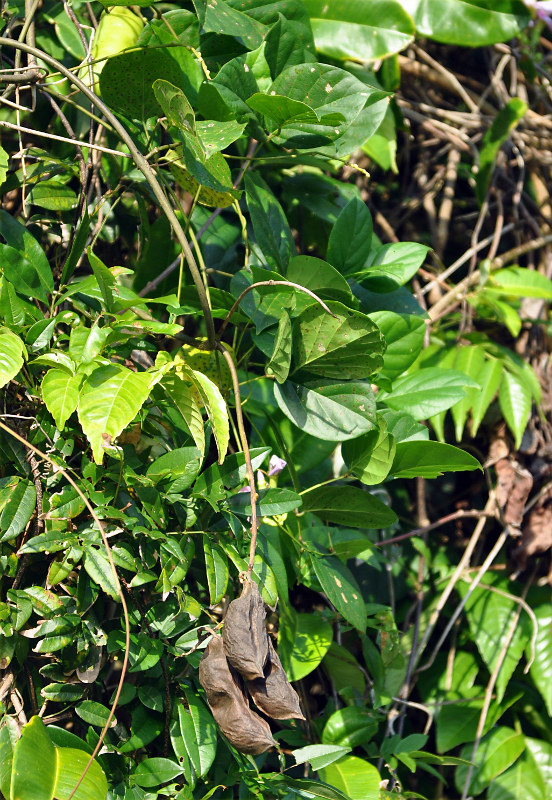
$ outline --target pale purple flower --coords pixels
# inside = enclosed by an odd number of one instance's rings
[[[268,476],[271,477],[279,475],[283,471],[287,465],[287,462],[281,458],[273,454],[270,459],[269,464]]]
[[[546,25],[552,29],[552,0],[524,0],[525,4],[530,8],[534,9],[538,18],[544,21]]]

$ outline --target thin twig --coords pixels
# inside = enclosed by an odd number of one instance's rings
[[[99,145],[53,134],[33,129],[12,123],[5,120],[0,120],[0,126],[40,137],[63,142],[71,144],[79,148],[88,148],[110,154],[126,158],[132,158],[132,156],[128,153]]]
[[[454,520],[466,518],[470,518],[495,517],[495,514],[481,510],[459,510],[443,517],[436,521],[425,526],[411,530],[407,533],[391,538],[377,542],[377,546],[380,547],[397,543],[413,537],[421,535]]]

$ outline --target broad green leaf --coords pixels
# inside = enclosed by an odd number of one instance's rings
[[[83,684],[57,683],[46,685],[41,691],[41,695],[46,699],[56,702],[71,702],[82,698],[85,688]]]
[[[381,374],[391,381],[395,380],[415,362],[423,347],[426,328],[424,320],[416,315],[400,314],[390,311],[382,311],[374,312],[369,315],[379,328],[385,340],[386,346]]]
[[[230,170],[224,157],[219,152],[215,152],[208,158],[196,134],[187,134],[180,148],[168,151],[167,156],[170,170],[179,185],[201,204],[209,206],[224,208],[232,204],[240,195],[240,191],[233,189]]]
[[[387,425],[382,416],[378,420],[378,428],[361,436],[343,443],[342,448],[342,455],[345,462],[360,481],[366,485],[375,485],[381,483],[388,475],[394,459],[396,450],[396,442],[394,436],[388,432]]]
[[[478,47],[508,41],[524,29],[529,21],[528,8],[519,0],[402,0],[402,7],[413,17],[418,35],[430,38],[446,44],[455,44],[464,47]]]
[[[397,0],[334,0],[330,3],[326,3],[322,0],[304,0],[310,16],[317,50],[323,54],[334,59],[349,60],[364,62],[386,57],[403,49],[412,41],[415,32],[413,21],[403,8],[403,4]]]
[[[178,62],[174,59],[167,48],[140,48],[108,58],[100,76],[100,87],[103,99],[111,108],[133,119],[142,120],[163,113],[154,92],[153,85],[157,79],[162,79],[184,90],[183,80]]]
[[[119,599],[120,590],[111,566],[105,555],[99,550],[90,546],[86,548],[83,563],[84,568],[93,581],[99,585],[104,592],[111,596],[115,600]]]
[[[521,267],[510,267],[493,272],[486,287],[486,291],[496,292],[506,295],[518,297],[539,297],[547,300],[552,299],[552,281],[540,272]]]
[[[506,727],[496,727],[482,738],[474,759],[475,767],[473,771],[469,787],[470,793],[479,794],[486,788],[501,774],[512,765],[523,752],[525,748],[525,742],[523,734]],[[464,785],[468,770],[468,765],[460,765],[455,772],[455,782],[460,792]],[[467,744],[461,752],[461,757],[471,761],[472,757],[473,744]]]
[[[445,443],[430,441],[406,441],[397,444],[395,456],[389,474],[394,477],[410,478],[415,477],[435,478],[446,472],[465,471],[480,469],[481,465],[473,456],[461,449]]]
[[[519,449],[525,429],[530,417],[532,400],[530,388],[517,376],[505,370],[500,386],[498,399],[501,411],[515,439],[515,448]]]
[[[123,753],[130,753],[136,750],[142,749],[159,736],[163,728],[163,719],[142,706],[140,706],[132,713],[131,732],[131,738],[119,746],[119,751]]]
[[[480,584],[467,599],[465,606],[465,612],[473,638],[490,674],[494,672],[500,658],[506,636],[512,623],[514,615],[518,609],[515,599],[500,592],[510,593],[511,588],[507,582],[494,579],[488,585]],[[496,683],[496,692],[498,703],[502,700],[509,681],[529,641],[528,630],[523,615],[516,627],[512,638],[502,662]],[[459,582],[458,587],[461,596],[465,597],[469,589],[469,583]],[[491,591],[494,586],[499,592]]]
[[[5,798],[10,798],[10,787],[14,748],[20,734],[19,727],[13,718],[7,717],[0,728],[0,791]]]
[[[364,744],[372,739],[378,729],[378,718],[372,711],[356,706],[351,706],[337,710],[330,716],[325,725],[322,734],[322,742],[327,743],[333,743],[353,747]]]
[[[376,768],[361,758],[354,756],[345,756],[342,760],[318,771],[322,780],[342,791],[352,800],[379,800],[379,787],[381,778]]]
[[[85,502],[73,486],[67,485],[60,490],[62,491],[50,495],[49,500],[50,508],[46,515],[46,519],[71,519],[77,516],[83,511],[86,506]]]
[[[294,320],[293,329],[294,333],[293,352],[294,371],[304,370],[311,374],[327,378],[350,380],[370,379],[382,367],[385,344],[382,334],[370,318],[360,312],[354,311],[339,303],[331,302],[327,305],[335,316],[331,316],[318,304],[310,306],[298,317]]]
[[[288,265],[286,276],[287,280],[294,282],[309,289],[324,298],[346,302],[351,302],[351,292],[348,282],[335,268],[325,261],[311,256],[300,255],[292,257]]]
[[[146,472],[147,477],[156,483],[166,481],[171,483],[170,492],[181,492],[190,487],[193,483],[201,467],[201,455],[198,449],[194,447],[185,447],[172,450],[156,459],[148,468]]]
[[[17,375],[23,365],[26,352],[25,347],[21,339],[6,328],[0,328],[0,387],[4,386]]]
[[[546,796],[545,800],[549,800],[552,796],[552,747],[549,742],[532,738],[525,736],[526,747],[536,764],[546,789]]]
[[[293,751],[293,755],[297,764],[308,762],[313,770],[316,771],[338,760],[343,756],[350,752],[351,747],[331,744],[314,744]]]
[[[366,608],[361,591],[351,571],[335,556],[315,555],[311,553],[310,560],[314,571],[327,597],[345,619],[362,633],[366,631],[367,617]]]
[[[4,277],[0,275],[0,301],[1,317],[6,325],[12,328],[19,328],[24,324],[27,313],[26,304],[17,294],[13,285]]]
[[[291,320],[288,313],[284,311],[281,316],[279,321],[272,354],[270,359],[266,366],[266,375],[273,375],[279,384],[283,383],[287,380],[289,373],[291,364],[292,344],[292,327]]]
[[[552,670],[552,638],[550,634],[552,623],[552,605],[548,602],[543,602],[533,608],[537,621],[537,627],[534,658],[530,668],[530,676],[540,693],[548,713],[552,718],[552,682],[549,678]],[[531,643],[527,644],[527,657],[529,660],[531,653]]]
[[[333,637],[331,624],[321,619],[320,615],[295,612],[293,608],[289,608],[281,615],[278,642],[278,651],[288,678],[293,681],[300,680],[318,667],[330,647]]]
[[[247,172],[245,180],[245,189],[248,209],[251,219],[255,238],[269,267],[278,271],[284,273],[290,259],[295,252],[295,246],[292,234],[281,206],[268,186],[260,176],[255,173]]]
[[[219,457],[218,461],[220,465],[224,460],[228,447],[230,433],[229,432],[229,417],[227,405],[217,385],[201,372],[195,370],[191,370],[193,381],[200,395],[206,409],[209,419],[211,423],[217,447]]]
[[[95,360],[102,352],[112,331],[108,326],[101,327],[97,324],[93,324],[91,328],[87,328],[82,325],[77,326],[71,329],[68,354],[73,361],[78,363],[87,364]]]
[[[108,312],[113,312],[115,308],[115,300],[114,296],[115,290],[115,279],[113,274],[108,268],[92,251],[91,246],[87,250],[87,257],[101,292],[105,307]]]
[[[162,757],[147,757],[141,761],[131,774],[131,778],[134,783],[139,786],[149,788],[155,787],[173,780],[184,771],[177,761]]]
[[[247,49],[252,50],[261,45],[266,34],[266,27],[245,13],[234,8],[224,0],[217,0],[217,3],[211,3],[206,0],[193,0],[202,27],[205,31],[234,37],[241,41]]]
[[[318,800],[351,800],[347,796],[337,789],[324,783],[317,779],[298,779],[289,777],[286,773],[273,775],[271,782],[277,786],[289,791],[284,797],[289,798],[290,796]]]
[[[182,417],[187,426],[199,452],[203,457],[205,450],[205,438],[203,418],[197,402],[193,394],[192,388],[183,380],[179,377],[173,374],[169,374],[164,376],[160,384]]]
[[[307,104],[298,100],[294,100],[285,96],[273,94],[256,93],[247,99],[247,104],[256,112],[265,116],[272,120],[275,124],[272,128],[281,128],[284,124],[294,122],[308,122],[312,124],[316,124],[320,121],[318,116],[314,110]]]
[[[481,386],[481,390],[474,399],[471,409],[471,432],[472,436],[476,436],[479,427],[491,402],[497,393],[502,378],[503,370],[503,363],[497,359],[491,358],[483,366],[478,377]]]
[[[56,749],[50,740],[45,726],[40,717],[34,715],[29,722],[22,727],[21,736],[14,747],[11,777],[11,786],[10,799],[15,800],[53,800],[57,774],[57,768]]]
[[[206,569],[211,605],[214,605],[220,602],[226,592],[229,574],[228,567],[228,559],[226,554],[220,545],[213,541],[206,535],[203,536],[203,543]]]
[[[549,785],[545,781],[530,750],[526,750],[510,768],[496,777],[489,786],[487,794],[488,800],[516,800],[523,797],[523,800],[550,800]]]
[[[372,234],[373,228],[371,215],[366,205],[359,198],[353,197],[341,211],[331,231],[326,252],[326,257],[329,262],[344,275],[349,275],[360,270],[369,256],[372,244]]]
[[[246,126],[245,123],[241,124],[233,120],[222,122],[214,120],[204,120],[200,121],[196,121],[196,132],[205,151],[208,159],[212,155],[225,149],[242,135]]]
[[[333,641],[322,663],[323,670],[329,677],[336,692],[348,700],[365,696],[366,690],[366,679],[356,658],[344,647]]]
[[[417,440],[427,441],[429,438],[429,432],[426,426],[415,421],[409,414],[389,409],[382,409],[379,413],[379,417],[385,420],[389,433],[393,435],[397,443],[406,441]]]
[[[88,767],[89,757],[88,753],[80,749],[65,747],[56,747],[57,765],[57,778],[54,793],[55,800],[106,800],[108,785],[104,772],[95,759]],[[77,790],[72,793],[87,767],[87,771]]]
[[[412,242],[399,242],[384,245],[372,251],[366,265],[356,277],[359,282],[376,291],[385,292],[393,291],[408,282],[416,273],[425,260],[429,249],[426,245]]]
[[[96,727],[103,728],[107,722],[109,715],[109,709],[105,706],[97,702],[89,700],[84,700],[74,708],[80,718],[87,723]],[[113,719],[110,725],[114,725]]]
[[[9,161],[9,155],[2,146],[0,149],[0,185],[5,181],[7,173]]]
[[[348,440],[374,429],[375,421],[375,405],[372,391],[369,386],[366,394],[362,384],[341,384],[330,386],[321,385],[316,389],[298,385],[287,380],[282,386],[274,385],[274,396],[281,411],[299,428],[306,433],[318,439],[335,442]]]
[[[54,368],[49,370],[43,378],[41,386],[42,395],[46,406],[52,415],[59,430],[63,430],[66,421],[77,408],[82,377],[77,375],[72,375],[63,370]]]
[[[78,416],[84,432],[91,444],[95,461],[99,464],[103,461],[104,448],[112,442],[134,418],[149,395],[150,391],[152,376],[146,373],[138,373],[119,365],[112,364],[97,368],[85,381],[81,390],[78,406]]]
[[[342,485],[320,487],[303,494],[303,512],[311,511],[326,522],[356,528],[364,528],[373,529],[386,527],[394,523],[397,518],[395,512],[369,492],[350,486]]]
[[[476,179],[476,195],[480,205],[484,201],[491,179],[496,158],[501,147],[507,140],[511,132],[523,117],[528,109],[528,104],[515,96],[509,99],[507,103],[499,110],[490,127],[484,134],[479,159],[479,167]]]
[[[310,526],[304,533],[304,537],[310,542],[314,542],[327,550],[342,560],[346,561],[351,558],[363,558],[363,554],[370,554],[373,548],[373,544],[370,538],[361,532],[355,529],[337,528],[332,528],[322,524]]]
[[[18,482],[9,491],[9,498],[1,510],[0,515],[0,541],[8,541],[17,537],[25,528],[31,518],[36,506],[36,489],[34,484],[30,480],[22,479],[18,480],[14,479]]]
[[[129,672],[133,673],[138,672],[147,672],[157,665],[164,652],[164,647],[163,642],[158,639],[154,638],[148,633],[131,633],[130,637],[129,658],[130,667]],[[125,646],[125,635],[123,631],[115,630],[108,635],[107,648],[109,652],[120,651],[124,650]]]
[[[206,775],[214,761],[217,747],[217,729],[211,713],[200,698],[191,689],[185,689],[185,695],[188,706],[188,712],[180,703],[178,707],[178,718],[188,757],[195,773],[198,778]]]
[[[255,556],[252,577],[259,587],[264,601],[271,606],[275,606],[278,599],[278,594],[276,580],[273,571],[266,561],[265,561],[258,552]],[[247,559],[241,557],[234,545],[221,542],[230,559],[239,572],[245,572],[248,567]]]
[[[392,393],[380,392],[379,397],[387,406],[396,410],[409,413],[416,420],[422,420],[449,408],[466,395],[466,387],[479,388],[479,384],[459,371],[440,368],[423,368],[394,381]]]
[[[245,480],[247,473],[245,462],[245,457],[243,453],[235,453],[227,455],[222,465],[213,464],[203,471],[195,483],[193,490],[193,495],[204,495],[213,501],[222,499],[226,496],[225,488],[230,489],[239,485]],[[259,447],[250,449],[250,456],[253,470],[259,469],[270,452],[270,447]]]
[[[4,209],[0,209],[0,235],[6,240],[6,245],[2,245],[0,249],[2,256],[2,271],[19,292],[26,296],[36,298],[47,303],[49,294],[53,291],[53,281],[52,272],[47,258],[43,250],[37,241],[15,217]]]
[[[271,488],[259,490],[256,504],[257,508],[257,512],[259,516],[268,517],[285,514],[298,508],[302,505],[301,496],[289,489]],[[251,500],[249,492],[239,492],[230,497],[228,501],[231,510],[235,513],[244,516],[251,516]]]
[[[481,373],[483,369],[485,360],[485,354],[482,348],[477,346],[467,346],[458,348],[453,364],[454,369],[464,372],[471,378],[479,382]],[[464,428],[470,408],[474,402],[478,402],[481,395],[486,389],[486,388],[481,380],[479,389],[472,388],[466,389],[466,396],[452,407],[451,412],[454,421],[456,441],[461,441]]]
[[[48,210],[60,212],[68,211],[76,207],[78,203],[78,197],[73,189],[55,180],[49,181],[41,181],[32,188],[27,197],[27,202]]]
[[[196,123],[194,110],[183,91],[169,82],[158,78],[153,84],[153,91],[164,113],[170,123],[184,130],[194,131]]]

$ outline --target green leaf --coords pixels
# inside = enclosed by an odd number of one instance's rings
[[[353,756],[346,756],[340,761],[318,771],[321,779],[345,793],[352,800],[378,800],[379,794],[380,776],[376,768],[359,757]]]
[[[348,308],[341,303],[331,302],[327,305],[335,316],[331,316],[318,304],[308,307],[294,322],[293,329],[294,335],[293,358],[295,371],[303,369],[311,374],[328,378],[351,380],[370,379],[382,366],[385,343],[380,331],[368,316]]]
[[[307,388],[287,380],[282,386],[274,385],[274,396],[281,411],[299,428],[306,433],[321,440],[338,442],[354,438],[374,428],[375,420],[375,404],[372,391],[369,384],[356,383],[352,384],[322,385],[316,388]]]
[[[104,554],[95,548],[88,546],[85,552],[83,563],[84,568],[93,581],[99,585],[102,589],[115,600],[119,599],[120,591],[111,566],[108,560]]]
[[[6,328],[0,329],[0,387],[4,386],[17,375],[24,363],[24,354],[26,355],[25,347],[21,339]]]
[[[198,391],[205,406],[209,419],[211,423],[217,447],[219,457],[218,461],[220,465],[224,460],[228,448],[229,438],[229,417],[227,405],[217,385],[201,372],[195,370],[191,370],[193,381]]]
[[[351,302],[351,292],[348,282],[335,268],[325,261],[311,256],[300,255],[292,257],[288,265],[286,276],[287,280],[294,282],[311,290],[323,298],[327,298],[331,300],[341,300],[345,302]]]
[[[66,421],[77,408],[82,377],[77,375],[72,375],[61,369],[50,369],[45,375],[42,381],[41,388],[43,399],[49,411],[52,415],[59,430],[63,430]]]
[[[281,206],[268,186],[260,176],[255,173],[247,172],[245,179],[245,188],[248,208],[256,241],[269,267],[283,273],[286,268],[291,257],[295,252],[295,246],[292,234]]]
[[[325,55],[334,59],[349,60],[364,62],[386,57],[403,49],[412,41],[415,32],[413,21],[403,8],[403,4],[397,0],[334,0],[330,3],[326,3],[322,0],[304,0],[310,16],[317,50]]]
[[[167,81],[162,79],[157,79],[152,85],[155,96],[161,107],[169,122],[182,130],[194,131],[196,123],[194,110],[183,91]]]
[[[240,197],[240,191],[233,189],[230,170],[225,159],[219,151],[207,158],[199,139],[193,134],[182,134],[183,143],[180,148],[168,151],[169,167],[177,183],[201,204],[223,208],[227,207]]]
[[[475,437],[481,423],[490,404],[497,392],[502,378],[503,370],[503,366],[502,362],[493,358],[489,358],[485,363],[478,376],[478,380],[481,386],[481,391],[478,393],[473,401],[471,409],[471,434]]]
[[[322,732],[322,742],[331,743],[352,747],[364,744],[372,739],[378,729],[378,723],[376,715],[367,709],[353,706],[340,709],[332,714],[327,721]]]
[[[532,400],[531,391],[524,382],[517,375],[505,370],[500,386],[499,395],[499,403],[501,411],[515,439],[515,448],[519,449],[525,429],[530,417]]]
[[[480,469],[481,465],[473,456],[458,448],[445,443],[430,441],[406,441],[397,444],[395,457],[389,474],[394,477],[411,478],[416,477],[435,478],[446,472],[465,471]]]
[[[356,277],[358,281],[374,291],[387,292],[393,291],[408,282],[417,272],[426,259],[429,248],[422,244],[411,242],[400,242],[383,245],[372,251],[366,265]]]
[[[46,685],[41,691],[41,695],[46,699],[56,702],[71,702],[82,698],[85,688],[83,684],[57,683]]]
[[[193,0],[202,28],[206,31],[236,37],[248,50],[254,50],[261,45],[266,34],[266,27],[247,14],[235,9],[224,0],[219,0],[214,4],[204,0]]]
[[[515,762],[525,749],[524,735],[507,727],[496,727],[482,738],[474,758],[475,768],[472,774],[468,792],[475,794],[480,794],[502,773]],[[469,767],[465,765],[460,765],[455,772],[455,783],[461,792]],[[461,757],[470,760],[472,756],[473,744],[467,744],[461,752]]]
[[[102,295],[106,310],[111,313],[115,310],[116,305],[114,297],[115,283],[115,279],[112,273],[107,267],[92,251],[91,247],[87,248],[87,256],[94,275],[96,279]]]
[[[192,485],[200,470],[202,458],[198,449],[194,447],[176,448],[161,456],[151,463],[146,471],[146,475],[155,483],[170,481],[170,492],[181,492],[188,488]]]
[[[455,44],[465,47],[477,47],[507,41],[516,36],[527,26],[530,18],[527,7],[519,0],[450,0],[402,0],[402,7],[413,17],[418,35],[427,37],[446,44]]]
[[[311,553],[310,560],[315,573],[327,597],[345,619],[362,633],[366,631],[367,618],[366,607],[362,597],[362,593],[352,573],[337,557],[317,555]]]
[[[488,789],[487,796],[489,800],[513,800],[521,797],[520,792],[523,791],[523,800],[550,800],[549,785],[545,781],[539,769],[531,752],[527,749],[511,767],[493,780]]]
[[[78,203],[78,197],[74,190],[69,187],[54,180],[47,181],[41,181],[32,188],[27,197],[27,202],[45,209],[60,212],[68,211],[76,207]]]
[[[206,495],[212,500],[223,499],[226,495],[225,488],[230,489],[240,485],[247,475],[244,453],[235,453],[227,455],[222,465],[213,464],[201,473],[194,486],[193,495]],[[253,470],[258,469],[262,465],[270,451],[270,447],[259,447],[250,449],[250,456]]]
[[[139,786],[148,788],[152,788],[171,781],[183,772],[182,767],[177,762],[167,758],[159,757],[147,757],[141,761],[131,774],[131,778],[134,783]]]
[[[534,658],[530,668],[530,676],[538,689],[544,702],[548,715],[552,717],[552,682],[549,678],[552,673],[552,639],[550,635],[552,624],[552,604],[545,602],[533,607],[537,621],[537,627]],[[531,652],[531,644],[527,645],[527,659],[529,660]]]
[[[397,518],[393,511],[372,494],[352,486],[343,485],[339,486],[326,486],[318,488],[303,494],[303,512],[311,511],[326,522],[356,528],[366,528],[373,529],[386,527],[394,523]]]
[[[315,111],[307,104],[298,100],[294,100],[283,95],[270,94],[266,94],[258,92],[252,95],[247,101],[248,106],[258,113],[272,120],[275,124],[274,129],[281,128],[284,124],[294,122],[308,122],[312,124],[316,124],[321,121]]]
[[[398,314],[391,311],[371,312],[370,317],[379,328],[385,340],[386,346],[381,374],[393,382],[416,361],[423,348],[426,325],[424,320],[417,316],[405,314]]]
[[[527,103],[515,97],[510,99],[499,111],[483,137],[479,160],[479,167],[476,179],[476,195],[480,205],[484,201],[490,182],[496,158],[501,147],[508,138],[511,132],[523,117],[528,109]]]
[[[81,749],[65,747],[56,747],[57,763],[57,779],[54,792],[55,800],[105,800],[108,789],[106,777],[98,762],[94,760],[88,765],[90,756]],[[72,794],[84,771],[86,767],[87,771],[77,790]]]
[[[302,503],[301,496],[289,489],[271,488],[258,490],[258,497],[256,505],[258,516],[269,517],[287,513],[300,507]],[[229,506],[234,513],[244,516],[251,516],[251,498],[249,492],[240,492],[231,496],[228,500]]]
[[[105,706],[97,702],[89,700],[84,700],[74,708],[77,714],[85,723],[93,726],[103,728],[106,724],[109,717],[109,709]],[[111,725],[115,724],[112,719]]]
[[[274,344],[272,355],[266,366],[266,375],[273,375],[279,384],[283,383],[287,380],[289,373],[291,364],[292,342],[292,329],[291,320],[288,313],[284,311],[280,318]]]
[[[378,422],[379,426],[376,430],[346,442],[342,446],[342,455],[345,462],[357,478],[366,485],[373,485],[381,483],[388,475],[394,459],[396,450],[396,442],[394,436],[388,432],[387,425],[383,417],[379,417]]]
[[[0,247],[0,252],[2,256],[2,271],[19,292],[24,295],[48,302],[48,296],[53,290],[54,283],[50,266],[47,258],[43,250],[36,240],[16,218],[4,209],[0,209],[0,234],[5,240],[7,244]]]
[[[78,406],[79,421],[91,445],[96,463],[101,464],[105,447],[113,441],[134,418],[149,395],[152,378],[151,374],[134,372],[120,365],[111,364],[97,368],[85,381],[81,390]]]
[[[5,798],[10,798],[10,788],[14,748],[20,734],[18,723],[13,718],[7,717],[0,728],[0,791]]]
[[[20,739],[16,743],[13,753],[13,760],[11,778],[11,790],[10,797],[14,800],[52,800],[56,783],[57,769],[56,749],[50,740],[45,725],[39,717],[33,716],[29,722],[23,726]]]
[[[205,451],[205,438],[203,418],[197,402],[193,394],[192,389],[186,382],[179,377],[173,374],[169,374],[164,376],[160,384],[182,417],[202,457]]]
[[[470,388],[466,390],[466,396],[452,407],[451,412],[454,421],[456,441],[461,441],[464,428],[469,411],[474,402],[478,402],[481,395],[487,389],[480,377],[485,361],[485,354],[482,347],[474,346],[459,347],[453,363],[454,369],[462,371],[474,380],[480,381],[481,389]]]
[[[315,744],[294,750],[293,754],[296,764],[301,764],[309,761],[312,770],[316,771],[338,760],[350,751],[351,747],[328,744]]]
[[[0,147],[0,185],[5,181],[7,173],[9,161],[9,154],[5,151],[3,147]]]
[[[278,594],[276,580],[273,571],[266,561],[265,561],[258,552],[255,556],[252,577],[259,587],[263,598],[266,603],[271,606],[275,606],[278,599]],[[221,543],[229,557],[239,572],[244,572],[248,569],[247,561],[239,555],[238,551],[234,545],[223,542]]]
[[[492,273],[486,286],[486,291],[497,292],[505,295],[517,297],[537,297],[545,299],[552,299],[552,281],[540,272],[521,267],[509,267]]]
[[[181,731],[189,759],[197,777],[202,777],[206,775],[214,761],[217,747],[217,729],[211,713],[200,698],[191,689],[186,689],[185,694],[188,707],[188,712],[180,703],[178,707],[178,717]]]
[[[142,671],[146,672],[157,665],[164,652],[164,645],[159,639],[153,638],[150,634],[140,633],[131,633],[130,638],[129,657],[130,667],[129,672],[133,673]],[[107,648],[110,653],[119,650],[124,650],[125,646],[125,635],[123,631],[114,630],[108,635]]]
[[[285,670],[290,680],[295,681],[300,680],[318,667],[329,648],[333,638],[333,631],[330,623],[323,620],[319,614],[296,613],[292,608],[287,608],[280,618],[280,624],[278,642],[278,652]]]
[[[290,778],[286,773],[279,775],[274,775],[271,782],[281,786],[285,790],[289,790],[293,797],[307,798],[310,800],[313,798],[321,800],[351,800],[347,796],[337,789],[324,783],[319,780]],[[289,797],[289,793],[284,796]]]
[[[229,575],[227,555],[219,544],[210,540],[208,536],[204,534],[203,543],[206,569],[211,605],[215,605],[220,602],[226,592]]]
[[[25,528],[31,518],[36,506],[36,489],[34,483],[25,479],[15,479],[18,483],[9,487],[9,498],[1,510],[0,515],[0,541],[8,541],[17,537]]]
[[[327,260],[344,275],[354,274],[362,267],[369,256],[372,244],[372,234],[373,228],[371,215],[366,205],[358,198],[354,197],[342,209],[330,233],[326,255]]]
[[[163,729],[163,722],[162,718],[154,714],[143,706],[139,706],[132,714],[131,737],[119,747],[119,751],[123,753],[129,753],[143,748],[153,741],[160,734]]]
[[[203,120],[201,121],[196,121],[196,132],[206,153],[207,158],[211,157],[212,155],[225,149],[242,135],[246,126],[246,123],[241,124],[233,120],[222,122],[214,120]]]
[[[379,398],[388,406],[396,410],[409,413],[415,420],[422,420],[449,408],[466,396],[465,387],[479,388],[479,384],[464,374],[455,370],[439,368],[422,368],[394,381],[392,393],[380,391]]]
[[[491,675],[494,671],[500,658],[506,636],[518,607],[514,597],[504,595],[512,590],[506,581],[496,579],[488,580],[488,585],[483,583],[476,587],[465,603],[465,611],[473,639]],[[501,665],[496,684],[497,701],[500,702],[504,696],[508,683],[529,641],[526,625],[518,623]],[[457,586],[461,596],[465,597],[469,588],[469,584],[462,582]],[[499,590],[496,592],[491,590],[495,587]]]
[[[546,788],[546,800],[550,800],[552,793],[552,747],[549,742],[532,738],[525,736],[526,747],[530,754],[533,758],[537,766]]]

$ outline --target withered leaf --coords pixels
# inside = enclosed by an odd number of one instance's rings
[[[208,703],[214,717],[222,732],[234,747],[244,753],[260,754],[276,744],[273,738],[268,723],[252,711],[249,705],[239,677],[231,669],[226,658],[222,638],[213,636],[199,664],[199,680],[205,691]]]
[[[241,596],[230,603],[224,620],[223,633],[223,639],[226,656],[233,667],[247,680],[252,680],[256,678],[264,678],[264,669],[268,656],[268,644],[265,623],[265,610],[263,601],[256,583],[247,577]]]
[[[269,657],[264,672],[266,678],[248,681],[248,690],[257,707],[264,713],[274,719],[289,719],[294,718],[305,719],[300,707],[298,695],[288,680],[278,655],[270,639],[267,634],[269,653]]]

